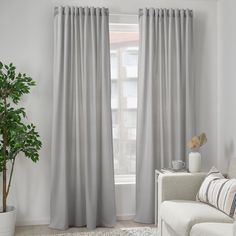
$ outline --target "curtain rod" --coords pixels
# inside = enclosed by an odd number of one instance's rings
[[[192,17],[193,15],[193,10],[187,9],[177,9],[173,8],[175,9],[171,8],[169,9],[165,8],[161,9],[163,8],[158,9],[152,8],[148,9],[148,8],[145,10],[149,11],[150,9],[155,11],[156,10],[161,10],[161,11],[165,10],[167,11],[167,15],[169,15],[169,12],[172,11],[172,14],[175,15],[175,11],[179,11],[177,12],[183,11],[184,13],[185,14],[186,14],[187,10]],[[112,15],[115,16],[123,16],[138,17],[141,15],[143,15],[143,13],[144,9],[139,9],[139,13],[137,14],[123,13],[119,13],[113,12],[115,13],[110,12],[111,17]]]
[[[134,17],[138,17],[143,15],[142,11],[140,14],[133,14],[119,13],[112,13],[108,14],[111,16],[121,16]],[[193,11],[189,11],[189,15],[192,16],[193,16]],[[174,17],[175,13],[174,10],[172,14]],[[168,11],[167,13],[168,17],[170,15]],[[186,14],[184,11],[184,15],[186,15]],[[164,13],[162,13],[162,15],[163,17]]]
[[[178,12],[182,11],[184,12],[184,15],[186,15],[188,11],[189,13],[190,14],[188,15],[193,16],[193,10],[187,9],[172,9],[174,8],[167,9],[163,8],[165,9],[159,8],[161,9],[155,8],[148,8],[144,9],[139,9],[138,14],[124,13],[122,13],[110,12],[110,16],[122,16],[133,17],[137,17],[142,16],[144,11],[148,11],[146,12],[152,11],[156,12],[156,10],[161,11],[161,15],[163,15],[163,10],[167,12],[167,15],[169,15],[171,11],[174,16],[177,10],[179,15],[180,13]],[[66,7],[60,6],[62,7],[56,6],[54,8],[54,14],[56,15],[59,11],[60,8],[64,11],[65,8],[68,8],[70,11],[70,7]],[[107,8],[100,8],[100,10],[104,10],[107,14],[109,11],[109,9]],[[82,8],[84,11],[85,7],[78,7],[81,8]],[[96,7],[92,7],[94,9],[96,9]],[[91,8],[90,7],[86,7],[87,8]],[[77,8],[76,6],[75,8]]]
[[[127,16],[138,17],[138,14],[134,14],[122,13],[112,13],[111,11],[110,15],[113,16]]]

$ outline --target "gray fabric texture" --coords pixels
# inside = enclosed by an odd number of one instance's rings
[[[52,140],[52,150],[51,221],[50,228],[65,229],[71,226],[86,226],[90,229],[100,226],[110,227],[115,225],[115,203],[113,153],[112,138],[111,102],[110,67],[109,32],[109,21],[108,10],[104,8],[56,7],[54,17],[54,90]]]
[[[163,167],[170,167],[172,160],[185,160],[187,154],[186,142],[193,134],[195,129],[194,120],[194,87],[192,71],[193,23],[192,10],[155,9],[142,9],[139,14],[140,34],[139,67],[138,96],[137,146],[136,209],[136,221],[144,223],[154,223],[154,170]]]

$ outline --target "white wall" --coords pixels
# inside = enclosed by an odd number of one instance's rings
[[[25,98],[29,119],[35,122],[39,130],[43,143],[43,148],[40,154],[40,162],[36,165],[27,160],[20,158],[17,162],[17,166],[15,174],[13,191],[11,193],[11,201],[17,206],[18,210],[17,220],[18,224],[47,223],[49,219],[50,189],[50,150],[51,138],[50,131],[51,127],[52,95],[52,65],[53,33],[53,6],[58,5],[104,6],[109,8],[111,13],[122,13],[137,14],[138,8],[149,7],[184,8],[193,9],[195,17],[194,21],[195,61],[195,78],[197,86],[196,94],[198,102],[197,109],[198,131],[205,131],[208,135],[209,141],[203,152],[203,156],[204,168],[208,168],[214,163],[216,155],[217,133],[217,93],[217,3],[213,0],[139,0],[132,0],[126,1],[114,0],[23,0],[0,0],[0,60],[7,62],[13,61],[19,70],[30,74],[37,82],[37,87],[33,89],[32,94]],[[133,215],[135,208],[135,187],[131,185],[117,186],[116,190],[117,204],[117,211],[118,215]]]
[[[218,26],[219,24],[218,33],[218,101],[218,165],[223,171],[227,169],[228,162],[231,157],[236,157],[236,62],[236,28],[235,24],[236,20],[236,16],[235,12],[236,8],[236,0],[219,0],[218,5]]]

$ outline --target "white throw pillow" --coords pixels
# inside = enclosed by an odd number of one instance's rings
[[[214,167],[213,167],[208,174],[202,184],[196,198],[199,201],[209,204],[222,211],[228,215],[236,220],[236,179],[227,179]]]

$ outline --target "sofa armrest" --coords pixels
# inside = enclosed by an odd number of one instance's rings
[[[161,203],[167,200],[192,200],[192,201],[196,200],[196,196],[199,190],[201,185],[207,174],[205,173],[194,173],[196,174],[188,173],[175,173],[173,174],[160,174],[158,178],[158,224],[160,227],[160,231],[162,231],[162,225],[160,213],[160,207]]]
[[[158,205],[160,205],[163,201],[170,200],[194,200],[196,199],[196,195],[202,183],[206,176],[206,173],[175,173],[173,174],[160,174],[158,180]]]

